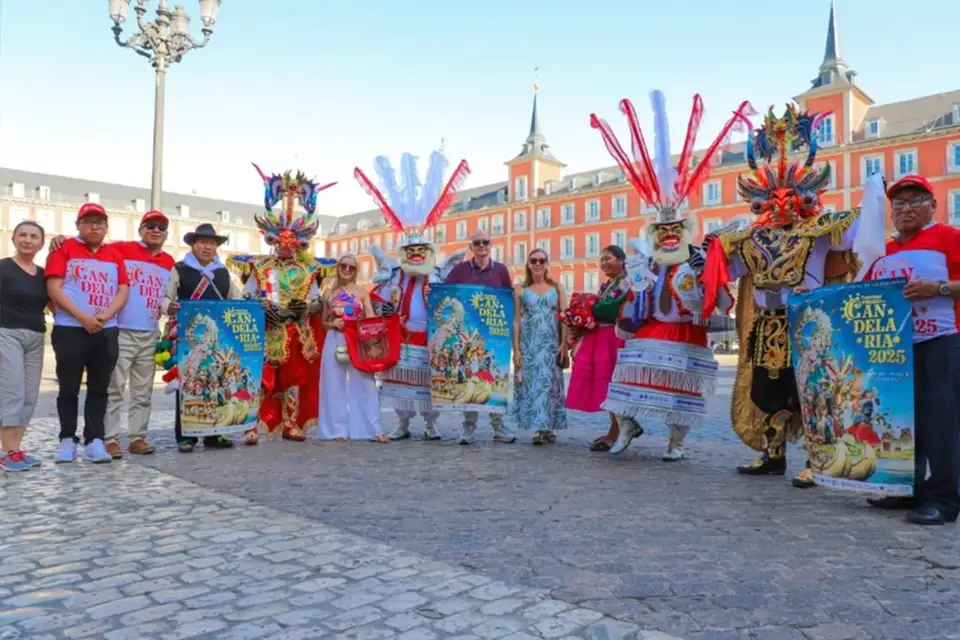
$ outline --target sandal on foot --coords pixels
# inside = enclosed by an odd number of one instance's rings
[[[540,445],[547,444],[548,440],[544,432],[538,431],[532,436],[531,443],[533,445]]]
[[[194,450],[194,443],[187,441],[180,441],[177,446],[180,453],[192,453]]]
[[[595,452],[609,452],[611,448],[611,445],[601,439],[597,439],[591,443],[588,447],[590,451]]]

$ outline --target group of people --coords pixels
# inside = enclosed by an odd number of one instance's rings
[[[606,247],[599,264],[606,279],[595,294],[569,293],[550,276],[549,254],[537,248],[527,256],[523,280],[515,286],[506,266],[491,259],[491,240],[483,229],[471,234],[469,248],[437,264],[435,247],[424,234],[438,222],[470,172],[463,160],[444,183],[448,160],[436,151],[422,182],[411,154],[402,157],[400,181],[387,158],[376,158],[379,187],[358,167],[354,176],[375,201],[390,227],[403,236],[396,258],[373,246],[378,268],[371,291],[357,284],[357,256],[345,254],[333,263],[315,258],[307,251],[318,226],[314,207],[321,187],[301,174],[263,175],[266,212],[255,219],[272,251],[268,256],[231,256],[239,282],[217,252],[226,239],[205,223],[184,237],[192,251],[178,263],[162,250],[170,223],[158,210],[142,216],[139,241],[106,244],[107,212],[97,204],[84,204],[77,213],[77,238],[54,238],[45,269],[32,261],[46,239],[37,222],[21,222],[12,234],[17,255],[0,262],[0,421],[6,471],[27,469],[40,463],[21,449],[22,436],[36,404],[43,355],[44,311],[54,310],[52,342],[57,363],[60,446],[54,461],[66,463],[78,457],[78,394],[86,373],[83,456],[99,464],[124,455],[118,441],[119,407],[129,386],[129,453],[153,453],[146,439],[161,318],[175,315],[182,300],[259,299],[267,315],[262,396],[257,424],[243,435],[245,444],[256,445],[262,435],[301,441],[317,425],[321,439],[387,441],[411,438],[411,421],[421,415],[424,440],[438,440],[427,332],[431,284],[474,284],[514,289],[515,418],[537,446],[552,443],[566,424],[566,409],[610,414],[609,432],[589,444],[592,451],[622,452],[642,433],[644,421],[666,422],[671,432],[664,460],[682,460],[686,434],[706,420],[706,399],[715,389],[718,366],[707,343],[711,327],[727,328],[734,314],[742,347],[731,411],[732,429],[759,457],[737,468],[744,475],[783,475],[786,470],[786,445],[802,437],[800,404],[790,353],[786,295],[837,282],[907,275],[905,293],[923,330],[914,332],[917,461],[914,497],[871,499],[876,508],[909,509],[909,520],[923,525],[955,521],[960,510],[960,332],[960,230],[932,221],[937,204],[929,181],[912,174],[887,187],[877,175],[868,182],[860,209],[825,213],[819,199],[830,180],[830,165],[816,165],[816,116],[789,105],[781,117],[770,110],[748,139],[746,153],[750,174],[738,177],[738,189],[756,218],[750,225],[729,226],[694,244],[694,220],[682,215],[684,200],[704,182],[733,131],[752,129],[750,103],[743,102],[696,164],[692,152],[704,105],[696,95],[685,144],[676,167],[665,149],[649,154],[631,102],[620,103],[630,125],[632,158],[603,119],[591,115],[591,123],[635,190],[658,213],[629,248]],[[391,366],[374,374],[358,360],[359,325],[372,318],[390,319],[401,342]],[[651,93],[657,140],[669,140],[664,96]],[[472,443],[479,414],[465,411],[458,443]],[[495,442],[515,442],[500,413],[490,413]],[[396,410],[397,428],[385,436],[380,421],[380,406]],[[178,411],[175,434],[180,452],[189,453],[199,442],[183,434]],[[896,236],[884,242],[885,200],[889,200]],[[204,437],[208,449],[234,446],[229,436]],[[814,486],[809,465],[792,480],[798,488]],[[564,391],[564,369],[572,366],[570,391]],[[802,163],[789,158],[800,147],[808,151]]]

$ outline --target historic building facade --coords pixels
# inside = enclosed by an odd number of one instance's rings
[[[535,96],[529,134],[519,154],[507,162],[507,181],[465,190],[437,228],[434,237],[441,251],[449,253],[465,246],[467,237],[478,227],[490,231],[496,256],[520,276],[527,253],[537,246],[551,255],[553,274],[560,278],[567,290],[596,290],[599,281],[598,256],[603,247],[612,244],[624,246],[627,238],[635,237],[652,214],[615,167],[567,175],[543,136]],[[840,55],[834,10],[830,11],[824,59],[809,89],[794,98],[801,108],[815,112],[833,112],[818,126],[819,161],[831,163],[834,179],[824,199],[825,207],[836,210],[858,206],[866,177],[879,172],[892,181],[907,173],[921,173],[930,179],[936,190],[939,220],[960,224],[960,90],[878,106],[854,80],[855,74]],[[736,177],[746,170],[742,143],[725,154],[709,180],[687,203],[700,223],[700,234],[720,227],[738,217],[750,217],[746,204],[737,198]],[[378,212],[372,211],[343,217],[327,241],[332,256],[348,252],[360,253],[361,276],[369,277],[373,270],[371,257],[363,255],[370,243],[392,249],[397,237],[383,226]]]

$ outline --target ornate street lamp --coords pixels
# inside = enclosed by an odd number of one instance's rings
[[[159,0],[155,19],[151,21],[144,20],[149,0],[136,0],[135,12],[137,23],[137,31],[126,40],[121,40],[122,24],[126,20],[132,0],[108,0],[110,16],[114,23],[112,29],[116,43],[122,47],[128,48],[149,60],[156,72],[151,208],[159,210],[161,205],[165,77],[167,65],[179,62],[188,51],[206,46],[211,38],[221,0],[198,0],[200,15],[203,25],[202,30],[203,40],[198,42],[190,36],[190,17],[181,6],[177,6],[171,11],[168,7],[167,0]]]

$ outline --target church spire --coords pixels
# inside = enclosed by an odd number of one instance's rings
[[[836,0],[831,0],[831,4],[823,60],[820,66],[818,77],[812,81],[812,89],[837,84],[854,84],[853,77],[857,74],[850,69],[842,58],[840,52],[840,44],[837,26],[836,13]]]
[[[533,86],[534,93],[532,110],[528,135],[523,145],[521,153],[515,159],[524,158],[539,158],[550,161],[559,162],[552,154],[546,141],[540,122],[538,111],[538,94],[540,85],[536,82]],[[539,70],[536,68],[535,73]]]

